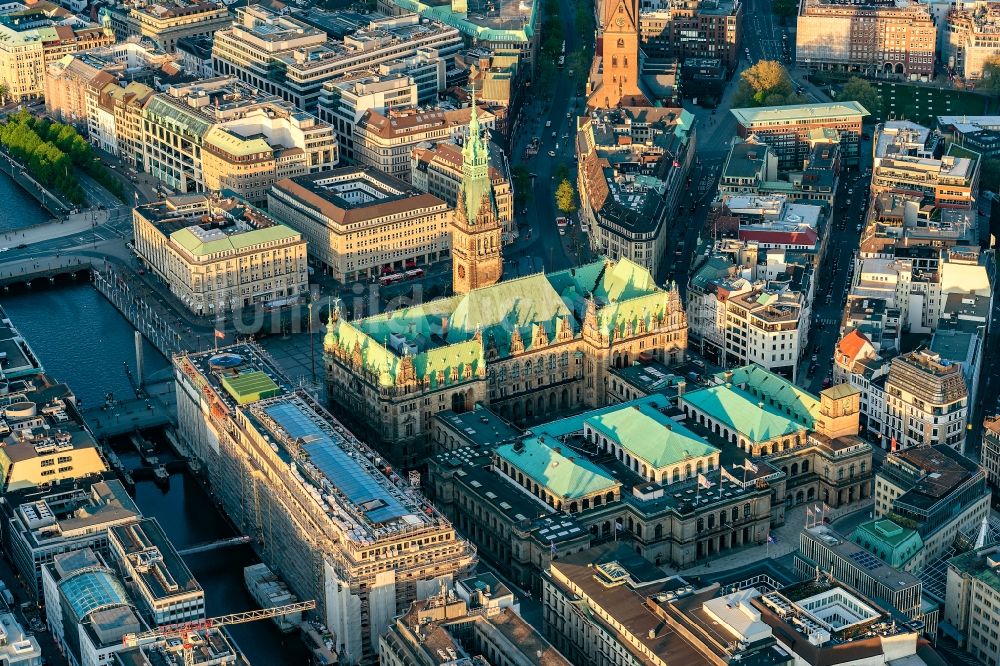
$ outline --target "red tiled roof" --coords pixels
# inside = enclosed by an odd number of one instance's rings
[[[815,230],[811,229],[804,231],[797,231],[793,232],[787,231],[765,230],[747,230],[741,229],[739,232],[739,238],[744,241],[755,241],[779,245],[794,245],[806,247],[814,247],[817,242],[817,234]]]
[[[852,330],[837,343],[837,354],[843,365],[849,366],[854,363],[865,346],[871,344],[869,339],[862,333],[855,329]]]

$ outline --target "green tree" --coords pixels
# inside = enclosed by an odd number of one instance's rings
[[[857,77],[851,77],[844,85],[837,97],[837,101],[854,101],[859,103],[873,115],[879,115],[881,107],[881,97],[878,89],[867,80]]]
[[[977,86],[988,91],[1000,92],[1000,56],[993,56],[985,61],[983,66],[982,79]]]
[[[772,0],[771,6],[772,12],[775,15],[784,18],[789,18],[797,15],[799,4],[797,0]]]
[[[531,178],[530,173],[527,167],[523,165],[517,165],[511,170],[512,184],[516,205],[520,207],[530,201],[531,195]]]
[[[6,103],[10,95],[10,86],[4,82],[0,82],[0,104]]]
[[[576,194],[573,186],[568,179],[563,179],[557,188],[555,195],[557,207],[562,213],[569,214],[577,210],[576,201]]]
[[[792,80],[786,69],[778,61],[762,60],[743,71],[739,85],[733,100],[733,107],[777,106],[802,103],[805,99],[795,94]]]

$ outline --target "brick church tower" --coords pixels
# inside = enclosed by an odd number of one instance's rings
[[[601,37],[602,75],[600,84],[589,97],[588,104],[593,108],[613,108],[621,106],[645,106],[650,104],[640,87],[639,14],[639,0],[604,0]]]

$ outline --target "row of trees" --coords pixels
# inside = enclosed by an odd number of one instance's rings
[[[0,143],[14,158],[23,163],[34,178],[45,187],[54,189],[72,203],[79,206],[86,203],[86,198],[79,184],[78,173],[82,171],[97,181],[121,200],[125,201],[123,187],[120,181],[111,174],[94,154],[91,146],[72,126],[46,119],[38,119],[26,111],[22,110],[9,116],[6,122],[0,126]]]
[[[10,155],[25,165],[28,172],[45,188],[53,189],[73,205],[82,205],[86,203],[86,198],[76,178],[76,171],[72,158],[54,142],[48,139],[48,134],[42,135],[38,133],[27,119],[32,117],[24,111],[11,117],[8,122],[0,126],[0,142]]]

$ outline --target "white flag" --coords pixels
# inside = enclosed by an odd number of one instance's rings
[[[746,459],[743,466],[745,470],[756,473],[758,471],[758,467],[754,464],[748,459]]]
[[[713,484],[702,474],[698,474],[697,478],[699,486],[703,488],[711,488]]]

